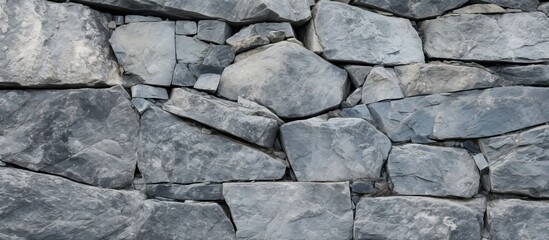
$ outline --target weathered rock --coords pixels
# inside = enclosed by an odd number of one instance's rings
[[[220,75],[223,72],[224,68],[222,67],[211,66],[200,64],[189,64],[188,67],[192,74],[197,78],[204,74],[216,74]]]
[[[133,104],[135,109],[139,112],[140,115],[144,113],[151,105],[152,103],[149,101],[143,98],[132,98],[132,104]]]
[[[315,183],[279,182],[277,183],[223,183],[223,194],[232,214],[237,230],[236,234],[238,239],[285,239],[346,240],[352,238],[353,214],[348,183]]]
[[[474,14],[452,15],[422,22],[420,28],[424,35],[424,48],[427,55],[432,58],[458,59],[462,60],[481,61],[526,62],[540,62],[549,60],[549,18],[541,12],[533,12],[531,13],[517,13],[490,15]]]
[[[480,174],[472,157],[465,149],[446,147],[442,147],[414,144],[407,144],[399,146],[393,146],[388,160],[387,167],[390,178],[394,186],[393,190],[396,194],[405,195],[416,195],[446,197],[449,196],[469,198],[477,194],[480,181]]]
[[[197,80],[193,74],[189,69],[186,64],[182,63],[178,63],[175,67],[172,81],[171,85],[173,86],[188,87],[193,87]]]
[[[544,110],[549,108],[549,103],[538,99],[549,99],[549,89],[532,87],[505,87],[482,90],[475,90],[451,94],[439,94],[417,97],[412,97],[389,102],[383,102],[370,104],[369,108],[378,128],[385,133],[395,142],[409,141],[420,142],[448,139],[465,139],[487,137],[505,133],[549,122],[549,111]]]
[[[233,48],[236,53],[240,53],[246,51],[266,45],[270,43],[270,40],[265,36],[249,36],[251,37],[239,39],[231,43],[232,48]]]
[[[364,83],[366,78],[372,69],[372,67],[371,66],[351,65],[344,65],[343,67],[348,73],[349,77],[351,81],[356,88],[361,87]]]
[[[263,51],[267,49],[272,46],[274,45],[272,44],[269,44],[261,46],[245,51],[246,52],[242,52],[235,56],[234,63],[238,62],[250,56]]]
[[[195,89],[203,91],[211,94],[215,94],[219,85],[221,75],[217,74],[202,74],[197,80],[194,86]]]
[[[537,0],[480,0],[483,2],[492,3],[503,7],[519,9],[527,11],[536,11],[537,7],[538,7],[539,1]]]
[[[208,201],[219,201],[223,200],[222,189],[222,184],[204,184],[204,183],[185,185],[175,184],[171,184],[146,184],[146,191],[147,195],[155,197],[162,197],[179,200],[185,200]]]
[[[3,221],[0,225],[0,238],[5,239],[168,239],[172,238],[181,239],[235,239],[234,229],[229,219],[218,204],[212,203],[189,203],[163,202],[148,200],[143,195],[136,191],[122,191],[96,188],[75,183],[60,177],[35,173],[11,168],[2,168],[0,172],[0,217]]]
[[[232,102],[221,99],[182,88],[176,88],[172,90],[171,96],[169,101],[163,104],[163,108],[167,111],[178,116],[192,120],[240,138],[249,142],[266,147],[272,147],[278,132],[278,125],[280,120],[275,117],[267,115],[263,111]]]
[[[549,232],[547,226],[549,223],[549,202],[545,201],[528,201],[516,199],[506,199],[504,200],[497,200],[489,202],[487,208],[487,217],[490,228],[491,239],[498,240],[528,239],[537,240],[541,240],[546,239]]]
[[[300,33],[302,39],[305,47],[311,51],[317,54],[321,54],[323,50],[323,48],[320,43],[320,41],[316,32],[314,21],[314,19],[311,19],[310,21],[306,23],[303,27],[302,33]]]
[[[393,99],[399,99],[404,97],[401,89],[399,85],[399,80],[395,73],[394,69],[390,68],[378,67],[374,67],[370,72],[363,85],[362,90],[362,103],[367,104],[384,100]]]
[[[367,178],[371,179],[380,178],[381,170],[391,148],[391,143],[389,139],[372,125],[364,120],[356,118],[334,118],[327,120],[314,118],[306,120],[296,121],[285,124],[280,128],[282,143],[292,167],[299,181],[340,181],[362,179]]]
[[[217,44],[224,44],[227,38],[232,34],[232,30],[230,26],[226,22],[215,20],[202,20],[198,22],[198,31],[197,38],[200,40]]]
[[[138,121],[138,115],[133,109],[128,95],[122,87],[118,86],[106,89],[57,90],[0,90],[0,160],[9,163],[33,170],[60,175],[84,183],[110,188],[119,188],[129,186],[133,179],[136,161]]]
[[[341,3],[328,1],[321,1],[315,5],[313,12],[315,29],[321,45],[324,49],[322,54],[328,61],[336,61],[372,64],[395,65],[424,62],[424,57],[421,40],[418,34],[411,24],[409,20],[400,18],[383,16],[360,8]],[[380,28],[371,26],[381,26]]]
[[[275,180],[283,177],[286,167],[282,161],[275,159],[264,153],[231,139],[218,134],[212,133],[207,130],[183,120],[156,107],[151,107],[141,117],[140,142],[140,155],[138,166],[147,183],[178,183],[183,184],[203,182],[217,182],[243,180]]]
[[[475,199],[467,201],[456,201],[434,198],[409,196],[411,197],[390,197],[362,198],[356,208],[356,214],[354,226],[354,239],[432,239],[448,239],[461,240],[480,239],[482,232],[478,219],[483,217],[484,213],[484,199]]]
[[[548,16],[549,16],[549,3],[547,2],[543,3],[541,3],[538,8],[538,11],[540,11],[544,13]]]
[[[286,39],[286,33],[283,31],[272,31],[268,33],[267,37],[271,43],[274,43],[282,41]],[[296,38],[291,38],[294,39]]]
[[[239,52],[255,47],[268,44],[272,41],[266,41],[263,39],[269,39],[268,36],[270,32],[275,31],[283,31],[285,38],[295,37],[295,35],[291,24],[285,22],[283,23],[260,23],[251,25],[246,27],[242,29],[237,33],[227,39],[226,43],[232,46]],[[250,41],[253,39],[254,41]]]
[[[341,117],[348,118],[361,118],[373,124],[374,122],[367,106],[363,104],[361,104],[350,108],[346,108],[341,110],[340,115]]]
[[[452,13],[457,14],[475,14],[480,13],[487,14],[504,13],[508,12],[505,9],[497,5],[493,4],[472,4],[474,5],[469,5],[462,8],[457,9],[453,11],[452,12]]]
[[[122,15],[113,15],[112,18],[116,25],[116,26],[120,26],[124,24],[125,22],[125,17]]]
[[[125,18],[125,22],[126,24],[138,22],[160,22],[163,20],[159,17],[150,16],[132,15],[126,15]]]
[[[479,153],[475,155],[474,154],[473,158],[477,166],[477,167],[481,173],[486,172],[488,171],[489,167],[488,163],[486,159],[482,153]]]
[[[397,0],[353,0],[352,4],[360,6],[370,7],[372,8],[379,9],[393,13],[393,14],[413,19],[423,19],[438,16],[449,10],[456,8],[466,3],[468,0],[452,0],[448,1],[426,0],[409,0],[405,1]]]
[[[177,63],[185,63],[198,64],[202,63],[208,52],[210,47],[210,45],[199,40],[195,38],[180,35],[176,35],[175,39],[176,49]]]
[[[122,79],[118,73],[118,66],[109,46],[108,39],[110,35],[108,26],[109,16],[81,5],[66,3],[62,4],[39,0],[28,0],[26,1],[0,1],[0,8],[0,77],[0,86],[45,87],[62,87],[106,86],[122,84]]]
[[[490,173],[491,191],[499,193],[510,193],[527,195],[533,197],[549,197],[549,125],[544,125],[519,133],[479,140],[480,146],[490,165]]]
[[[348,108],[352,107],[356,105],[361,101],[362,97],[362,88],[357,88],[347,97],[345,101],[341,103],[341,107],[344,108]]]
[[[197,23],[193,21],[176,21],[175,33],[178,35],[194,35],[198,33]]]
[[[124,25],[116,28],[111,37],[110,42],[120,65],[124,68],[126,74],[133,75],[141,79],[144,84],[163,86],[170,86],[176,61],[175,50],[175,23],[166,21],[164,22],[141,22]]]
[[[481,88],[486,88],[498,86],[497,80],[497,76],[481,66],[475,65],[468,65],[455,63],[431,62],[424,64],[415,64],[400,66],[394,68],[400,82],[401,89],[405,96],[423,95],[466,90]]]
[[[204,58],[203,63],[204,65],[220,67],[226,67],[230,65],[233,61],[235,57],[235,53],[232,48],[232,47],[225,45],[214,45],[216,46],[211,46],[208,52]]]
[[[136,85],[131,87],[131,94],[133,98],[141,98],[156,99],[167,100],[168,98],[168,93],[166,89],[164,88],[145,85]]]
[[[279,116],[283,118],[295,118],[311,116],[336,107],[345,99],[349,86],[346,72],[331,64],[315,54],[296,44],[287,42],[280,42],[267,49],[244,59],[226,68],[223,72],[218,92],[221,96],[234,100],[239,96],[252,100],[272,110]]]
[[[502,85],[528,85],[545,86],[549,86],[549,65],[545,64],[535,64],[531,65],[521,65],[511,66],[495,67],[491,69],[495,70],[500,78],[499,80]]]

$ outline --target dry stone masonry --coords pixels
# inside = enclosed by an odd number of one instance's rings
[[[543,0],[70,0],[0,0],[0,240],[78,239],[185,239],[370,240],[395,239],[488,240],[549,239],[549,1]]]

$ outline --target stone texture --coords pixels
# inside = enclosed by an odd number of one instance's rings
[[[321,1],[315,5],[313,12],[316,33],[323,48],[323,56],[330,61],[338,61],[371,64],[398,65],[424,62],[424,57],[421,40],[409,20],[400,18],[383,16],[360,8],[341,3],[328,1]],[[380,28],[371,26],[380,26]]]
[[[352,107],[356,105],[361,101],[362,97],[362,88],[357,88],[350,94],[349,95],[344,102],[341,103],[341,108],[348,108]]]
[[[274,31],[280,31],[284,32],[284,38],[291,38],[295,36],[292,26],[286,22],[281,23],[259,23],[248,26],[242,29],[231,37],[226,40],[227,44],[237,48],[237,52],[244,51],[241,49],[249,49],[253,47],[257,47],[258,44],[255,44],[247,46],[242,46],[242,43],[250,42],[251,43],[255,43],[255,41],[246,41],[252,39],[261,39],[264,44],[268,44],[269,42],[263,40],[266,38],[268,39],[269,34]]]
[[[446,147],[442,147],[414,144],[407,144],[399,146],[393,146],[387,165],[387,171],[394,186],[393,190],[396,194],[403,195],[416,195],[446,197],[452,196],[457,197],[469,198],[477,194],[480,181],[480,174],[472,157],[465,149]]]
[[[297,118],[311,116],[337,107],[344,99],[348,91],[349,85],[346,72],[324,60],[315,54],[296,44],[287,42],[280,42],[267,49],[244,59],[226,68],[223,72],[218,92],[223,97],[234,100],[239,96],[252,100],[272,110],[279,116],[283,118]]]
[[[346,108],[341,110],[340,115],[341,117],[348,118],[361,118],[373,124],[374,122],[367,106],[363,104],[361,104],[350,108]]]
[[[487,213],[488,223],[490,227],[490,231],[491,239],[496,240],[530,239],[535,240],[541,240],[546,239],[549,232],[547,226],[549,223],[549,202],[545,201],[529,201],[514,199],[507,199],[505,200],[497,200],[489,202],[487,208]]]
[[[314,19],[312,19],[304,25],[303,28],[301,35],[301,40],[302,38],[305,47],[311,51],[318,54],[322,54],[323,48],[321,44],[315,29]]]
[[[230,209],[237,230],[236,234],[238,239],[285,239],[346,240],[351,238],[353,223],[353,214],[348,183],[312,183],[281,182],[277,183],[223,183],[223,194]]]
[[[133,104],[135,109],[139,112],[140,115],[144,113],[151,105],[152,103],[149,101],[143,98],[132,98],[132,104]]]
[[[173,88],[169,102],[163,103],[163,108],[167,111],[178,116],[192,120],[240,138],[249,142],[266,147],[272,147],[278,132],[279,119],[272,115],[265,114],[266,109],[262,111],[252,107],[249,107],[236,103],[182,88]]]
[[[252,36],[244,38],[237,39],[228,43],[228,44],[232,46],[232,47],[236,53],[239,53],[263,46],[264,46],[270,43],[270,40],[265,36],[254,35],[256,36]]]
[[[126,15],[125,18],[125,23],[127,24],[137,22],[160,22],[163,20],[159,17],[150,16],[134,15]]]
[[[81,182],[108,188],[119,188],[129,186],[133,179],[136,161],[138,121],[138,115],[133,109],[128,95],[122,87],[117,86],[106,89],[50,90],[0,90],[0,160],[6,163],[10,163],[24,168],[63,176]]]
[[[198,31],[197,38],[200,40],[217,44],[224,44],[226,39],[231,35],[232,31],[231,27],[225,22],[216,20],[202,20],[198,22]]]
[[[190,70],[194,77],[198,78],[199,77],[204,74],[218,74],[218,75],[222,74],[222,73],[224,69],[223,67],[210,66],[201,64],[189,64],[188,67],[189,71]]]
[[[462,8],[457,9],[453,11],[452,12],[452,13],[457,14],[475,14],[480,13],[487,14],[506,13],[507,11],[503,8],[497,5],[493,4],[472,4],[474,5],[469,5]]]
[[[164,88],[145,85],[136,85],[131,87],[131,94],[133,98],[143,98],[154,99],[167,100],[168,98],[168,93],[166,89]]]
[[[504,66],[491,68],[498,73],[499,79],[502,85],[528,85],[545,86],[549,86],[549,65],[543,64],[534,64],[530,65],[526,65]]]
[[[466,3],[467,0],[449,0],[444,1],[432,0],[409,0],[405,1],[399,0],[353,0],[352,4],[356,5],[374,8],[393,13],[393,14],[413,19],[421,19],[439,16],[440,15],[447,11],[458,7]]]
[[[445,239],[462,240],[481,239],[481,224],[479,224],[478,219],[483,217],[484,213],[484,199],[475,199],[467,201],[456,201],[433,198],[409,196],[411,197],[390,197],[362,198],[356,208],[356,213],[354,227],[354,239],[393,239],[397,240],[416,239]]]
[[[197,23],[193,21],[176,21],[175,33],[178,35],[194,35],[198,33]]]
[[[145,84],[161,86],[170,86],[176,61],[175,50],[175,26],[174,22],[143,22],[133,23],[117,27],[109,40],[120,65],[124,68],[125,74],[132,75],[140,79]]]
[[[458,59],[462,60],[481,61],[524,62],[540,62],[549,60],[549,18],[541,12],[534,12],[530,13],[516,13],[492,15],[473,14],[453,15],[425,21],[420,24],[420,28],[424,35],[424,48],[427,55],[432,58]]]
[[[203,183],[186,185],[174,184],[166,183],[168,184],[146,184],[146,192],[148,196],[157,197],[161,197],[179,200],[185,200],[208,201],[219,201],[223,200],[222,189],[222,184],[205,184]]]
[[[275,180],[283,177],[286,167],[283,162],[257,150],[224,136],[212,132],[197,125],[187,122],[156,107],[151,107],[141,116],[140,141],[140,149],[138,166],[145,179],[146,183],[176,183],[183,184],[203,182],[217,182],[245,180]]]
[[[527,11],[535,11],[538,6],[539,2],[538,0],[481,0],[481,1],[498,5],[502,7],[519,9]]]
[[[215,94],[219,85],[220,80],[221,76],[218,74],[202,74],[197,80],[194,86],[195,89],[203,91],[211,94]]]
[[[549,3],[547,2],[543,2],[545,3],[541,3],[538,8],[538,11],[540,11],[547,15],[548,17],[549,15]]]
[[[378,67],[374,67],[370,72],[364,83],[362,87],[362,103],[367,104],[377,102],[384,100],[393,99],[399,99],[404,97],[401,89],[399,85],[399,80],[395,73],[394,69],[390,68]]]
[[[209,50],[210,45],[195,38],[179,35],[175,37],[176,50],[177,62],[180,63],[201,64]]]
[[[175,67],[172,81],[171,85],[173,86],[186,87],[193,87],[197,80],[193,74],[189,69],[186,64],[182,63],[178,63]]]
[[[105,86],[121,84],[123,80],[118,73],[118,66],[109,46],[108,39],[110,35],[108,27],[109,16],[81,5],[65,3],[63,4],[40,0],[27,0],[25,1],[0,1],[0,86],[19,87],[68,87]]]
[[[235,57],[235,53],[231,46],[224,45],[218,45],[214,46],[211,46],[208,52],[204,58],[203,63],[205,65],[219,67],[226,67],[230,65],[233,61]]]
[[[348,73],[350,79],[352,83],[356,88],[361,87],[364,83],[366,79],[366,78],[372,69],[372,67],[371,66],[351,65],[344,65],[343,67]]]

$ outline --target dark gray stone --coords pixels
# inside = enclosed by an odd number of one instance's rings
[[[360,118],[365,120],[373,124],[374,122],[367,105],[363,104],[361,104],[350,108],[346,108],[341,110],[340,115],[341,117],[348,118]]]
[[[232,34],[232,30],[230,26],[226,22],[215,20],[202,20],[198,22],[198,31],[197,38],[203,41],[218,44],[224,44],[226,40]]]
[[[291,38],[295,36],[293,29],[290,23],[285,22],[281,23],[259,23],[248,26],[242,29],[237,33],[227,39],[227,43],[235,48],[237,52],[241,52],[249,49],[263,45],[269,44],[271,42],[268,37],[269,34],[273,31],[280,31],[284,32],[284,38]],[[265,39],[269,40],[270,41],[265,41]]]
[[[138,22],[160,22],[163,20],[159,17],[150,16],[132,15],[126,15],[125,18],[125,22],[126,24]]]
[[[526,11],[536,11],[537,8],[539,4],[539,0],[479,0],[483,2],[492,3],[498,5],[502,7],[510,8],[519,9]]]
[[[202,183],[196,184],[184,185],[167,183],[165,184],[146,184],[146,192],[148,196],[157,197],[161,197],[179,200],[185,200],[208,201],[223,201],[222,188],[222,184],[208,184]]]
[[[353,84],[356,88],[360,87],[363,85],[366,78],[372,69],[372,67],[371,66],[351,65],[344,65],[343,67],[348,73],[350,79]]]
[[[549,202],[545,201],[528,201],[516,199],[506,199],[504,200],[497,200],[489,202],[487,208],[487,217],[491,239],[496,240],[508,240],[521,239],[542,240],[546,239],[549,234],[549,228],[546,227],[549,223]]]
[[[154,99],[167,100],[168,98],[168,93],[166,89],[164,88],[145,85],[136,85],[131,87],[131,92],[132,98],[141,98]]]
[[[395,73],[394,69],[390,68],[378,67],[374,67],[370,72],[364,83],[362,87],[362,103],[367,104],[381,101],[386,100],[403,98],[404,96],[401,89],[399,84],[399,80]]]
[[[270,40],[265,36],[253,35],[255,36],[251,36],[244,38],[240,38],[233,41],[228,42],[228,44],[232,46],[232,47],[236,53],[240,53],[248,50],[266,45],[270,43]]]
[[[133,108],[128,95],[122,87],[118,86],[106,89],[50,90],[0,90],[0,150],[0,160],[6,163],[14,164],[29,169],[63,176],[77,181],[108,188],[122,188],[130,185],[133,179],[137,157],[137,136],[139,116]]]
[[[203,61],[203,65],[213,66],[218,67],[226,67],[230,65],[233,61],[235,57],[235,53],[231,46],[223,45],[217,45],[215,46],[211,46]]]
[[[497,67],[491,68],[496,71],[500,78],[501,84],[506,86],[513,85],[528,85],[545,86],[549,86],[549,65],[545,64],[534,64],[530,65],[523,65],[509,66]]]
[[[204,74],[222,74],[222,73],[224,69],[223,67],[210,66],[201,64],[192,64],[188,65],[188,68],[195,77],[197,78]]]
[[[122,15],[113,15],[112,18],[116,25],[117,26],[123,25],[125,22],[125,17]]]
[[[193,35],[197,34],[197,23],[194,21],[176,21],[175,33],[178,35]]]
[[[133,104],[135,109],[139,112],[140,115],[144,113],[151,105],[152,103],[147,100],[143,98],[132,98],[132,104]]]
[[[202,74],[197,80],[194,86],[195,89],[203,91],[211,94],[215,94],[219,85],[220,80],[221,76],[218,74]]]
[[[352,4],[362,6],[374,8],[393,13],[393,14],[413,19],[421,19],[439,16],[440,15],[447,11],[458,7],[466,3],[467,0],[449,0],[444,1],[434,0],[408,0],[404,1],[400,0],[353,0]]]
[[[178,63],[175,67],[172,81],[171,85],[173,86],[186,87],[193,87],[197,80],[193,74],[189,69],[186,64],[182,63]]]
[[[195,38],[180,35],[176,35],[175,38],[176,49],[177,63],[201,64],[209,50],[210,45]]]

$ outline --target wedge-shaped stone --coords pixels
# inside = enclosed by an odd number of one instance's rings
[[[102,86],[121,84],[122,79],[118,72],[118,66],[109,46],[108,40],[110,35],[108,27],[109,17],[107,15],[78,4],[62,3],[56,3],[40,0],[28,0],[24,1],[0,1],[0,8],[0,77],[0,86],[45,87],[69,87]]]
[[[546,227],[549,223],[549,201],[529,201],[514,199],[507,199],[505,200],[498,200],[489,202],[487,208],[487,215],[491,238],[495,240],[508,240],[521,239],[542,240],[546,239],[549,234],[549,228]]]
[[[545,86],[549,86],[549,64],[533,64],[529,65],[524,65],[504,66],[491,68],[497,73],[500,78],[499,80],[502,84],[506,86],[513,85],[526,85]]]
[[[313,11],[314,19],[314,28],[323,49],[322,55],[330,61],[354,62],[358,63],[392,65],[398,65],[424,62],[424,57],[421,40],[418,34],[411,24],[407,19],[385,16],[356,7],[341,3],[328,1],[323,1],[316,4]]]
[[[438,16],[443,14],[444,12],[458,7],[467,2],[467,0],[450,0],[446,1],[430,0],[408,0],[404,1],[400,0],[353,0],[354,5],[376,8],[401,16],[414,19],[420,19]]]
[[[260,23],[251,25],[244,28],[239,31],[239,32],[228,38],[226,42],[230,45],[234,47],[239,47],[245,40],[259,37],[263,37],[267,38],[271,32],[275,31],[280,31],[284,32],[284,38],[292,38],[296,36],[290,23],[284,22],[282,23]]]
[[[169,101],[162,105],[166,111],[181,117],[190,119],[255,144],[266,147],[272,147],[278,132],[278,126],[281,121],[273,114],[266,114],[267,109],[248,108],[240,104],[225,100],[184,88],[173,88]]]
[[[77,181],[108,188],[119,188],[129,186],[133,180],[137,158],[137,141],[139,122],[139,116],[132,106],[129,96],[121,86],[104,89],[54,90],[0,90],[0,161],[13,164],[36,171],[40,171],[64,176]]]
[[[426,54],[432,58],[457,59],[475,61],[529,62],[541,62],[549,60],[549,18],[541,12],[534,12],[530,13],[517,13],[490,15],[474,14],[453,15],[425,21],[419,25],[424,35],[424,46]]]
[[[280,179],[285,174],[286,166],[281,160],[273,158],[267,154],[236,141],[181,119],[156,107],[150,107],[141,117],[140,142],[140,155],[138,166],[145,179],[146,183],[163,183],[167,182],[184,184],[202,182],[218,182],[244,180],[273,180]]]
[[[270,183],[223,183],[223,194],[231,212],[237,231],[237,239],[285,239],[346,240],[351,238],[353,223],[352,203],[350,197],[349,183],[321,183],[274,182]]]
[[[299,118],[314,115],[337,107],[345,98],[349,88],[346,71],[331,64],[320,57],[297,44],[286,42],[279,42],[263,51],[250,56],[226,68],[223,72],[218,90],[218,94],[228,99],[235,100],[240,96],[256,102],[272,110],[279,116],[283,118]]]
[[[222,189],[222,184],[208,184],[202,183],[185,185],[165,183],[166,184],[146,184],[146,192],[148,196],[157,197],[161,197],[179,200],[186,200],[209,201],[219,201],[223,200]]]

